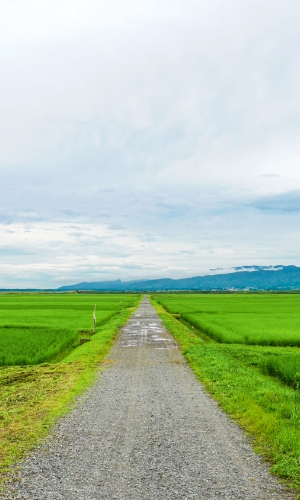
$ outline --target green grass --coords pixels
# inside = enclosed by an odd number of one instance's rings
[[[133,312],[140,300],[141,295],[115,295],[111,296],[99,295],[63,295],[59,296],[29,295],[2,296],[0,306],[3,325],[3,315],[7,319],[11,314],[11,321],[25,321],[26,311],[30,318],[34,319],[33,309],[37,310],[36,319],[46,329],[47,318],[54,318],[53,324],[57,325],[61,318],[65,318],[70,329],[76,331],[79,327],[84,336],[91,332],[91,315],[95,301],[98,311],[109,311],[105,321],[98,325],[95,334],[90,336],[90,341],[66,352],[62,352],[60,356],[67,355],[57,361],[57,357],[49,363],[23,366],[4,366],[0,368],[0,483],[5,483],[7,472],[10,466],[26,454],[48,431],[53,422],[73,405],[75,398],[85,390],[94,380],[98,371],[106,366],[106,357],[115,340],[117,333]],[[77,325],[72,310],[79,320]],[[37,324],[32,320],[30,328]],[[36,330],[42,331],[39,325]],[[18,313],[12,314],[15,309]]]
[[[266,357],[262,365],[262,372],[278,378],[288,385],[294,388],[295,390],[300,391],[300,354],[285,354],[283,355],[275,356],[273,355]]]
[[[39,364],[52,359],[62,351],[72,345],[77,339],[78,335],[76,330],[60,329],[36,327],[32,327],[27,329],[23,327],[18,328],[12,327],[0,328],[0,366],[17,365],[28,365]]]
[[[228,344],[213,342],[186,322],[182,323],[179,317],[178,296],[171,297],[177,307],[170,306],[169,297],[165,298],[170,311],[176,311],[177,317],[165,310],[161,304],[165,299],[160,295],[152,298],[153,303],[167,328],[178,342],[185,357],[199,379],[227,413],[236,420],[252,435],[254,448],[270,462],[272,472],[300,491],[300,393],[297,389],[299,361],[298,349],[294,347],[280,347],[240,344]],[[239,297],[238,308],[244,307]],[[197,297],[192,302],[196,303]]]
[[[193,295],[172,294],[155,296],[172,314],[159,305],[155,305],[165,325],[180,344],[183,353],[198,377],[224,409],[253,436],[254,447],[271,462],[273,472],[300,490],[300,393],[298,384],[299,364],[298,347],[298,338],[298,316],[300,295],[237,294],[233,295]],[[10,465],[20,458],[44,436],[57,417],[64,414],[73,403],[75,398],[92,383],[100,367],[106,367],[105,358],[113,344],[119,329],[132,313],[140,299],[140,295],[96,295],[8,294],[0,296],[0,353],[2,338],[8,336],[2,346],[2,352],[12,352],[16,345],[25,346],[29,334],[36,337],[36,346],[40,341],[42,357],[50,350],[50,338],[53,333],[53,342],[65,342],[49,355],[49,363],[28,365],[30,348],[21,347],[20,351],[27,352],[24,366],[0,366],[0,469],[3,481]],[[92,312],[96,301],[98,322],[96,333],[92,336]],[[78,347],[79,336],[88,336],[90,341]]]
[[[96,303],[97,315],[97,328],[111,317],[133,303],[135,296],[121,295],[87,295],[67,294],[63,295],[55,294],[8,294],[0,296],[0,366],[11,365],[27,365],[38,364],[56,359],[59,355],[78,346],[80,336],[91,336],[93,323],[92,316],[94,306]]]
[[[180,314],[181,318],[218,342],[236,344],[275,346],[300,346],[300,294],[191,294],[157,295],[158,302],[168,311],[174,314]]]

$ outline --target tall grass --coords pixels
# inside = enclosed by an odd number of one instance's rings
[[[276,377],[282,380],[286,384],[294,388],[295,390],[300,391],[300,356],[296,354],[289,354],[291,355],[274,356],[270,356],[265,359],[262,365],[262,370],[263,372]]]

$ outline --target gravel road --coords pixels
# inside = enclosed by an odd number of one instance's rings
[[[75,409],[55,426],[51,434],[38,449],[18,466],[10,482],[10,491],[0,496],[5,499],[50,500],[159,500],[180,499],[215,500],[229,499],[282,500],[295,498],[269,473],[265,464],[252,450],[246,437],[239,427],[223,413],[201,386],[187,365],[174,340],[164,328],[154,309],[145,296],[138,309],[121,332],[119,339],[109,357],[111,362],[95,384],[79,401]]]

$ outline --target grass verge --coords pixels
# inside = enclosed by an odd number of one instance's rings
[[[256,346],[234,345],[207,343],[152,299],[151,300],[166,327],[179,343],[187,360],[199,379],[227,413],[238,421],[241,426],[253,436],[253,443],[255,450],[269,460],[271,465],[271,471],[300,492],[300,394],[284,384],[279,380],[263,373],[262,369],[265,356],[287,352],[287,348],[277,348]]]
[[[9,367],[0,368],[0,386],[1,390],[0,405],[0,484],[3,485],[11,465],[22,458],[47,432],[56,419],[66,413],[74,403],[75,397],[79,395],[95,380],[98,370],[111,348],[119,330],[125,323],[136,307],[136,306],[124,310],[99,328],[91,340],[72,351],[62,362],[55,364],[45,364],[37,366]]]

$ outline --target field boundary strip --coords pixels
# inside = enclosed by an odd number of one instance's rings
[[[85,391],[95,380],[101,370],[106,369],[104,361],[114,343],[120,329],[126,322],[138,306],[142,295],[135,294],[132,299],[132,304],[113,316],[105,323],[98,327],[91,340],[73,350],[62,361],[55,363],[46,363],[39,365],[0,367],[0,386],[1,390],[0,405],[0,484],[5,485],[6,475],[14,464],[34,448],[47,433],[55,421],[69,411],[76,402],[77,397]]]
[[[162,320],[165,326],[179,344],[183,354],[199,380],[224,410],[233,418],[247,431],[251,437],[254,449],[269,462],[271,471],[293,488],[300,492],[300,393],[282,382],[277,378],[263,373],[258,366],[265,353],[268,357],[275,350],[282,354],[286,348],[290,352],[294,352],[292,348],[239,345],[205,342],[195,333],[179,321],[159,303],[153,294],[151,301]]]

